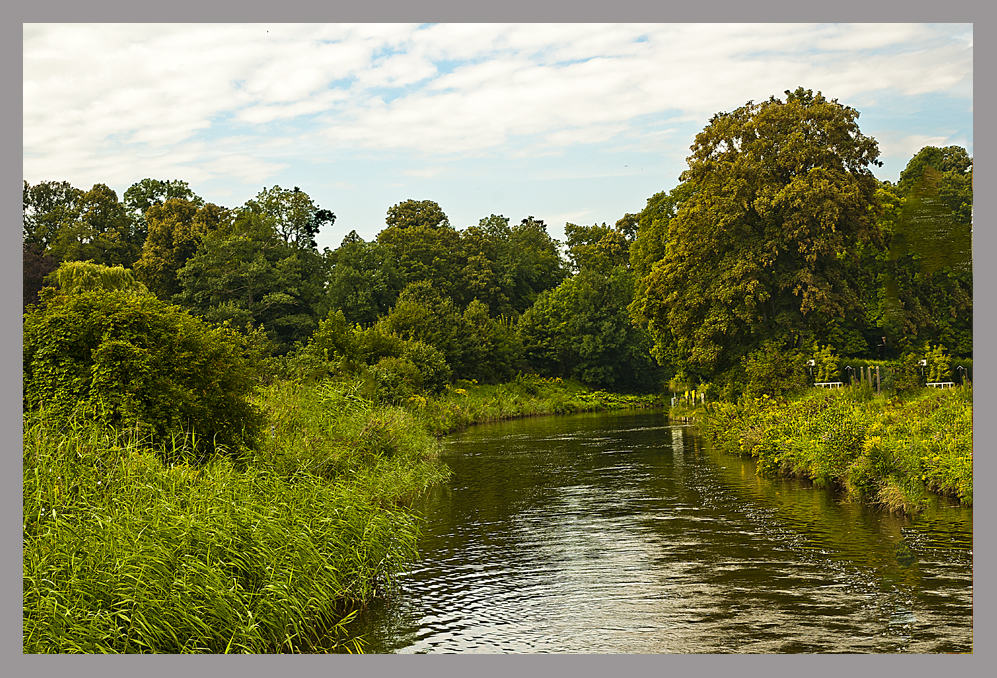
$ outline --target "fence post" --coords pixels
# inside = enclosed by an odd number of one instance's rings
[[[876,364],[876,389],[877,395],[881,394],[880,366]]]

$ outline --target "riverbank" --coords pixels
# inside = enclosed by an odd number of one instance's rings
[[[521,416],[651,406],[656,398],[610,394],[554,379],[525,377],[497,386],[463,384],[436,396],[415,396],[399,406],[362,398],[360,382],[326,380],[312,385],[284,381],[260,388],[253,399],[268,421],[258,448],[224,451],[209,458],[168,464],[152,443],[89,421],[65,422],[30,413],[23,416],[23,649],[24,653],[237,652],[363,651],[361,641],[349,637],[345,625],[415,557],[420,522],[407,504],[450,473],[438,459],[439,436],[475,423]],[[171,459],[184,457],[183,451],[172,450]]]
[[[965,505],[972,506],[973,489],[972,386],[951,389],[923,391],[903,398],[876,397],[869,388],[855,387],[837,390],[817,390],[789,401],[769,398],[743,399],[737,403],[710,403],[698,409],[695,419],[706,437],[723,452],[757,458],[759,473],[800,477],[809,480],[819,487],[833,487],[856,499],[899,513],[916,513],[924,507],[928,493],[956,497]]]

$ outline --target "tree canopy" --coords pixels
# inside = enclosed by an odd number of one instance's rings
[[[859,288],[854,277],[860,243],[880,241],[875,215],[877,181],[869,168],[878,162],[877,142],[859,132],[856,110],[802,88],[758,104],[751,102],[733,112],[716,114],[696,137],[686,171],[680,177],[690,193],[669,223],[664,257],[647,272],[633,310],[655,333],[657,356],[664,357],[673,341],[683,368],[706,376],[728,368],[766,340],[777,339],[788,347],[801,345],[805,336],[830,317],[842,317],[851,312],[861,312]]]

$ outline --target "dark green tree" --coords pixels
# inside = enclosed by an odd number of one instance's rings
[[[912,158],[896,186],[884,183],[879,192],[884,212],[881,224],[889,245],[887,256],[880,257],[877,295],[870,307],[870,316],[877,319],[894,350],[893,357],[927,342],[943,344],[956,355],[969,356],[972,352],[973,320],[972,289],[972,211],[973,207],[972,160],[964,149],[955,146],[943,148],[926,147]]]
[[[341,310],[349,323],[357,323],[367,326],[372,325],[381,316],[387,314],[404,286],[402,275],[398,270],[393,252],[388,246],[375,242],[365,242],[352,230],[336,250],[326,255],[330,268],[326,303],[331,309]]]
[[[74,187],[67,182],[43,181],[33,186],[24,180],[23,187],[22,239],[24,243],[41,247],[43,254],[53,255],[50,249],[60,230],[74,223],[78,218],[83,191]]]
[[[633,274],[623,266],[616,266],[608,276],[596,270],[586,269],[561,283],[556,289],[543,292],[532,307],[525,312],[519,322],[518,331],[528,364],[539,373],[550,376],[572,377],[595,386],[633,390],[647,390],[659,387],[664,374],[649,353],[653,342],[647,330],[631,323],[627,308],[633,297]]]
[[[531,306],[542,292],[557,287],[568,275],[568,267],[560,255],[559,250],[560,243],[555,239],[551,238],[543,221],[529,216],[513,227],[509,235],[508,262],[505,267],[505,276],[511,281],[509,297],[512,308],[518,313],[522,313]]]
[[[121,265],[129,267],[139,258],[142,245],[142,235],[135,230],[133,221],[128,215],[124,205],[119,202],[116,193],[105,184],[95,184],[92,189],[78,197],[72,220],[63,220],[49,245],[49,253],[61,261],[72,260],[88,260],[107,265]]]
[[[295,342],[304,342],[315,329],[323,311],[327,273],[325,259],[312,249],[289,244],[276,231],[271,221],[252,211],[244,210],[229,227],[207,232],[203,237],[197,251],[176,274],[182,291],[174,299],[184,307],[215,324],[228,323],[241,329],[264,327],[278,354],[289,352]]]
[[[22,246],[23,253],[22,262],[22,283],[23,305],[25,313],[29,305],[38,303],[39,299],[38,294],[45,286],[46,278],[58,268],[59,263],[55,258],[44,253],[43,247],[38,244],[29,244],[25,242]]]
[[[377,235],[378,243],[391,248],[397,261],[397,266],[405,284],[421,281],[428,281],[442,292],[443,296],[452,297],[457,293],[456,286],[463,264],[460,258],[460,234],[450,226],[446,216],[435,202],[409,200],[394,206],[388,210],[387,227]]]

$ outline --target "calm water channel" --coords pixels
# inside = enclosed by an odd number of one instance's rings
[[[475,427],[446,440],[446,460],[454,472],[449,487],[439,488],[420,505],[426,517],[420,560],[404,574],[391,598],[373,605],[354,629],[365,634],[368,653],[462,652],[580,652],[603,653],[968,652],[973,650],[972,511],[943,501],[912,521],[853,505],[798,481],[758,479],[753,462],[716,453],[689,427],[669,425],[662,412],[536,418]]]

